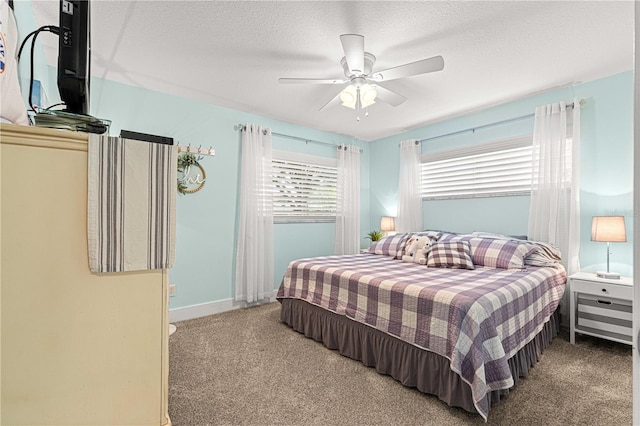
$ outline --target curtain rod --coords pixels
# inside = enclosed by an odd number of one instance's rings
[[[462,130],[440,135],[416,140],[416,144],[419,144],[423,142],[432,140],[456,135],[469,132],[475,133],[476,129],[477,130],[488,128],[501,125],[515,122],[530,118],[535,116],[535,113],[532,113],[525,115],[503,120],[483,125]],[[586,101],[585,99],[580,99],[579,104],[581,107],[585,105]],[[573,102],[565,105],[566,107],[571,108],[575,107]]]
[[[345,144],[339,144],[339,145],[332,143],[326,142],[290,135],[274,132],[270,134],[277,136],[283,137],[291,139],[304,141],[306,143],[313,143],[325,145],[333,147],[337,147],[341,145],[346,146]],[[234,130],[244,130],[246,125],[241,124],[234,125]],[[263,130],[263,134],[267,134],[266,130]],[[358,150],[362,153],[363,149]]]

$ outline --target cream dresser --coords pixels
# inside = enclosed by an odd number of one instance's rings
[[[0,124],[0,300],[1,354],[0,425],[165,425],[170,423],[168,415],[168,273],[160,270],[112,274],[94,274],[89,271],[87,248],[87,135],[82,133]]]

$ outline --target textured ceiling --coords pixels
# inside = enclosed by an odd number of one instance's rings
[[[327,131],[349,135],[364,140],[373,140],[484,107],[497,104],[556,87],[573,84],[632,69],[633,59],[633,2],[559,1],[384,2],[110,1],[92,0],[92,72],[94,76],[206,102]],[[340,90],[338,85],[282,85],[277,82],[280,77],[344,78],[339,61],[343,55],[339,34],[360,33],[365,36],[365,50],[376,55],[375,71],[438,55],[444,56],[444,71],[388,82],[385,86],[409,98],[397,108],[380,102],[369,108],[369,117],[356,121],[354,111],[341,106],[317,111]],[[39,25],[57,23],[57,1],[33,1],[33,9]],[[42,39],[49,64],[56,64],[57,47],[50,37]]]

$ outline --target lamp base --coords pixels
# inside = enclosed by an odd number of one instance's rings
[[[600,278],[611,279],[620,279],[620,274],[615,272],[611,272],[599,271],[595,274]]]

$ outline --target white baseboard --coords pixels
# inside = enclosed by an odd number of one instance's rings
[[[219,301],[211,302],[200,304],[177,308],[169,310],[169,322],[171,323],[188,320],[233,310],[247,307],[252,305],[245,302],[235,302],[232,298]],[[274,290],[269,300],[271,302],[275,301],[277,290]]]

